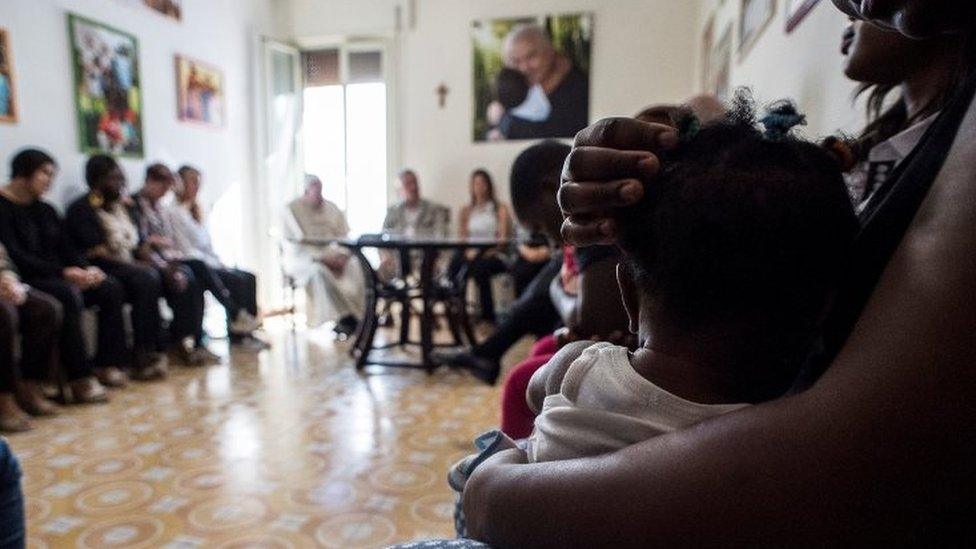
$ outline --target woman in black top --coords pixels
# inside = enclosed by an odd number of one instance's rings
[[[59,217],[51,206],[40,199],[50,188],[57,170],[56,162],[47,154],[34,148],[17,153],[11,164],[11,182],[0,190],[0,240],[7,249],[11,259],[25,283],[54,297],[61,303],[64,316],[61,334],[60,358],[70,382],[73,396],[79,402],[104,401],[106,394],[98,380],[110,386],[125,385],[125,376],[117,369],[124,361],[124,338],[122,328],[122,290],[116,282],[72,252],[63,236]],[[88,358],[83,341],[80,317],[86,306],[99,306],[99,346],[94,364],[99,380],[93,376],[93,363]]]

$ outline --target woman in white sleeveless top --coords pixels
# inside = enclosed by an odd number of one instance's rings
[[[472,173],[470,181],[470,203],[462,207],[459,218],[459,233],[461,238],[507,240],[512,238],[512,225],[508,206],[496,199],[492,178],[486,170],[478,169]],[[502,260],[506,249],[501,247],[489,251],[478,258],[476,250],[468,250],[455,256],[448,271],[452,277],[456,276],[464,265],[468,266],[468,276],[476,280],[479,290],[482,319],[493,323],[495,319],[491,282],[493,276],[507,271],[507,264]]]

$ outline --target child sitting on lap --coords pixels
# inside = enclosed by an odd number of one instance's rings
[[[684,137],[680,146],[661,155],[662,170],[641,202],[623,217],[621,245],[627,260],[618,267],[618,280],[632,331],[639,336],[640,346],[636,352],[606,343],[580,342],[568,345],[534,375],[527,394],[530,405],[539,413],[532,436],[522,444],[530,462],[550,461],[609,453],[647,439],[756,403],[779,397],[788,390],[811,343],[845,263],[858,226],[837,162],[826,150],[788,135],[791,126],[803,119],[785,104],[764,119],[766,133],[757,130],[750,101],[741,96],[725,120],[700,128],[696,120],[688,117],[676,124]],[[461,461],[450,478],[456,489],[483,457]],[[513,447],[511,440],[481,438],[479,446],[493,450]]]

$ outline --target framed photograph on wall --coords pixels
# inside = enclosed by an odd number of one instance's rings
[[[792,32],[806,17],[821,0],[787,0],[787,15],[786,29],[787,33]]]
[[[717,41],[715,41],[708,56],[708,63],[705,68],[705,81],[704,92],[716,95],[720,100],[725,101],[729,99],[731,94],[731,72],[733,48],[733,26],[730,21],[725,27]]]
[[[143,0],[144,5],[151,9],[156,11],[161,14],[181,22],[182,16],[182,0]]]
[[[776,12],[777,0],[741,0],[741,7],[739,15],[739,61],[743,60],[773,19]]]
[[[475,142],[555,138],[571,138],[589,124],[589,107],[593,18],[591,13],[573,14],[554,14],[508,19],[479,20],[472,23],[474,112],[473,121],[473,138]],[[554,52],[550,55],[540,56],[539,51]],[[553,74],[558,75],[558,82],[550,81]],[[543,59],[547,66],[541,66],[538,59]]]
[[[68,19],[79,144],[80,151],[87,154],[104,153],[141,158],[144,152],[143,125],[143,101],[140,76],[139,47],[136,37],[117,29],[70,13]]]
[[[0,28],[0,123],[16,123],[18,118],[17,103],[15,89],[15,81],[13,73],[13,63],[12,54],[8,32],[4,29]]]
[[[225,101],[224,79],[222,71],[217,67],[180,55],[176,55],[175,60],[178,106],[178,118],[182,121],[213,127],[224,127]]]

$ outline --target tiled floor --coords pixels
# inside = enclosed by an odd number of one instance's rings
[[[25,470],[29,547],[163,547],[167,548],[222,547],[373,547],[419,538],[451,535],[453,498],[445,482],[446,468],[469,451],[471,438],[497,424],[498,392],[463,374],[441,370],[430,376],[420,371],[382,370],[359,376],[348,361],[344,346],[333,344],[324,331],[294,336],[272,327],[273,350],[258,355],[235,352],[226,365],[200,369],[175,369],[166,382],[136,385],[114,393],[110,405],[68,408],[57,418],[39,421],[36,431],[8,438]]]

